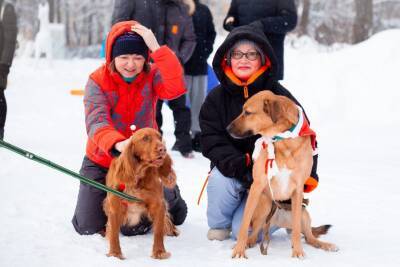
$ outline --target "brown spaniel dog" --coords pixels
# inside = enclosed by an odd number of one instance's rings
[[[106,186],[114,188],[136,197],[142,200],[142,202],[129,202],[109,192],[104,202],[104,209],[108,219],[106,229],[106,233],[110,246],[108,256],[113,256],[123,259],[119,239],[120,225],[136,225],[139,221],[142,215],[148,216],[152,222],[153,226],[154,239],[152,257],[158,259],[165,259],[170,257],[170,253],[165,250],[164,243],[164,234],[177,236],[179,233],[169,216],[163,194],[163,186],[170,188],[174,187],[176,183],[176,176],[172,166],[172,161],[167,152],[159,132],[151,128],[144,128],[135,132],[130,139],[130,143],[125,148],[119,157],[115,158],[112,162],[106,178]]]

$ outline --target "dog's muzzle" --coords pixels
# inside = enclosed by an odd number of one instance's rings
[[[240,127],[236,127],[235,121],[234,120],[231,124],[230,123],[226,129],[227,131],[233,138],[238,139],[243,139],[250,136],[254,135],[252,131],[253,130],[248,130],[244,132],[241,132],[238,128]]]

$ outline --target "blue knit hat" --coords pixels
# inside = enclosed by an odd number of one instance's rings
[[[146,44],[141,36],[136,33],[132,32],[127,32],[123,34],[119,36],[118,36],[114,42],[112,49],[111,58],[113,59],[118,56],[128,54],[133,54],[142,55],[145,59],[147,61],[149,53],[149,50]]]

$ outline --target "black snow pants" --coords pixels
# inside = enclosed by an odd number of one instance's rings
[[[175,129],[174,134],[176,138],[176,147],[182,154],[192,152],[192,144],[190,131],[191,127],[191,119],[190,108],[186,104],[186,93],[178,98],[168,101],[168,107],[172,110],[173,114],[174,122]],[[157,105],[157,109],[156,118],[158,126],[160,130],[163,123],[162,112],[161,113],[163,102],[163,100],[158,100]]]

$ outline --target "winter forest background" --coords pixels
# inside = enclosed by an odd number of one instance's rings
[[[375,33],[392,28],[400,28],[400,0],[296,0],[299,15],[298,26],[288,39],[295,40],[299,37],[304,35],[308,36],[317,42],[328,46],[338,43],[355,44],[367,39]],[[49,6],[49,19],[53,28],[52,33],[59,37],[58,43],[64,43],[68,56],[98,56],[101,42],[110,28],[113,0],[48,0]],[[40,28],[38,17],[38,9],[39,3],[47,0],[14,0],[19,20],[19,53],[31,54],[31,44]],[[222,29],[222,23],[230,4],[231,0],[201,0],[209,6],[214,17],[214,23],[218,33],[222,35],[228,33]],[[56,55],[53,56],[63,57],[67,55]]]

